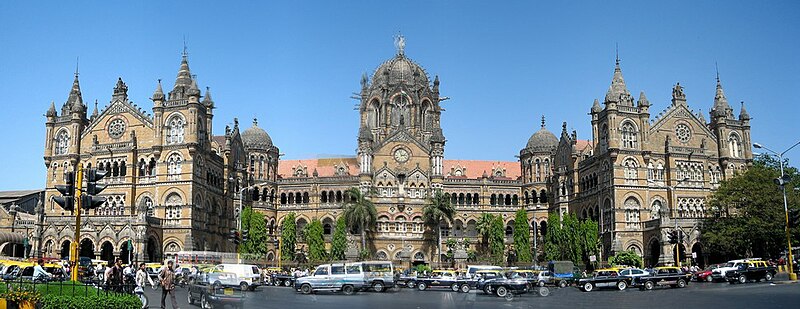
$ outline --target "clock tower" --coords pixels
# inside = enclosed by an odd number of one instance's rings
[[[442,182],[443,158],[445,141],[440,124],[441,114],[438,77],[431,83],[424,69],[404,54],[405,40],[402,36],[398,36],[395,41],[397,49],[396,55],[379,66],[370,80],[365,73],[361,80],[360,125],[358,140],[358,157],[360,169],[360,187],[365,193],[370,187],[376,190],[379,203],[383,202],[397,205],[401,208],[411,201],[423,202],[430,188],[441,188]]]

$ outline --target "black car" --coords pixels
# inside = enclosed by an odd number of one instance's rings
[[[771,281],[776,273],[776,270],[774,266],[770,266],[762,261],[757,261],[755,262],[748,262],[740,264],[735,270],[730,270],[725,273],[726,280],[732,284],[735,283],[745,283],[751,280],[760,281],[760,280]]]
[[[516,294],[523,294],[528,292],[534,290],[541,296],[549,296],[549,288],[545,287],[535,287],[524,277],[517,275],[509,274],[509,277],[503,277],[487,280],[483,284],[483,291],[488,294],[494,294],[499,297],[512,297]]]
[[[243,290],[233,287],[210,283],[207,276],[198,276],[194,283],[189,284],[187,295],[187,302],[192,305],[196,303],[203,309],[223,308],[228,307],[243,309],[245,295]]]
[[[453,291],[459,291],[459,279],[454,271],[434,271],[430,277],[420,277],[416,279],[416,286],[418,290],[423,291],[430,288],[448,288]]]
[[[680,288],[686,287],[691,279],[692,275],[691,273],[687,273],[676,267],[656,267],[649,275],[633,277],[632,286],[638,286],[642,290],[651,290],[657,286],[668,286]]]
[[[620,276],[617,269],[599,269],[594,272],[592,276],[579,279],[576,283],[577,286],[581,291],[588,292],[592,291],[596,288],[615,288],[619,290],[624,290],[631,285],[632,279],[631,277],[624,276]]]
[[[416,286],[416,282],[417,278],[416,276],[406,275],[401,275],[396,281],[397,285],[402,287],[403,286],[410,288],[415,288]]]
[[[472,278],[466,278],[460,281],[460,287],[459,291],[464,293],[469,292],[469,288],[475,288],[478,290],[483,291],[487,293],[484,288],[486,283],[494,279],[503,278],[503,274],[497,270],[481,270],[476,272]]]
[[[294,285],[294,282],[296,278],[292,275],[284,274],[272,274],[272,278],[271,279],[274,285],[277,286],[281,286],[290,287]]]

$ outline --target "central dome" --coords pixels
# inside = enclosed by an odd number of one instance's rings
[[[248,149],[262,149],[266,150],[272,147],[273,145],[271,138],[266,131],[256,125],[258,120],[254,119],[253,126],[247,129],[242,133],[241,137],[245,147]]]
[[[534,152],[550,152],[558,146],[559,141],[557,137],[552,133],[546,129],[544,121],[544,117],[542,117],[542,122],[541,129],[533,134],[529,139],[527,143],[526,148]]]
[[[426,72],[421,66],[405,56],[405,55],[399,52],[396,56],[380,65],[376,70],[372,79],[374,84],[398,84],[402,83],[409,84],[421,84],[427,86],[428,84],[428,77]]]

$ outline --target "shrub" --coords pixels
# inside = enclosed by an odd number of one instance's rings
[[[43,296],[41,303],[43,309],[131,309],[140,309],[142,305],[138,298],[133,295],[121,294],[116,295],[108,294],[79,296],[59,295],[52,294]]]

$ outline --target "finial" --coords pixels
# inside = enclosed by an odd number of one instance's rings
[[[399,55],[404,55],[405,41],[405,39],[403,35],[399,33],[398,34],[395,38],[395,46],[397,49],[398,56]]]
[[[79,73],[79,57],[80,56],[76,57],[76,67],[75,72],[74,74],[76,78],[78,77]]]
[[[253,120],[253,125],[255,128],[258,124],[257,118],[254,117]]]
[[[615,51],[616,53],[615,60],[616,58],[615,62],[618,67],[620,61],[619,56],[618,43],[615,43]]]
[[[541,128],[544,129],[545,127],[545,117],[543,114],[541,117]]]
[[[188,50],[186,37],[184,34],[183,39],[183,50],[182,55],[184,58],[188,56]]]
[[[720,78],[719,74],[718,65],[716,61],[715,62],[716,79],[717,84],[720,84]]]

